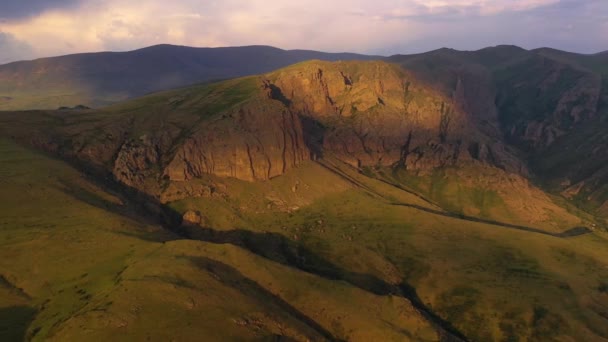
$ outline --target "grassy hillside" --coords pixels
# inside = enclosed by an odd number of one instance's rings
[[[491,224],[458,217],[412,194],[360,174],[345,165],[331,167],[334,171],[312,164],[265,183],[253,185],[239,181],[230,182],[223,200],[204,198],[180,200],[169,205],[179,211],[198,210],[205,218],[205,232],[194,237],[239,245],[267,258],[295,264],[300,269],[344,280],[377,293],[388,293],[386,284],[396,285],[411,299],[471,340],[602,340],[608,337],[604,307],[608,302],[608,298],[602,289],[606,278],[607,234],[604,230],[576,237],[566,238],[554,233],[549,222],[540,222],[536,230],[504,225],[499,222]],[[326,195],[302,207],[303,200],[321,192],[315,186],[320,179],[322,184],[327,179],[334,185],[331,189],[324,187]],[[278,241],[297,246],[301,260],[291,260],[288,252],[275,250]],[[494,196],[482,206],[488,210],[502,210],[501,199]],[[279,202],[292,210],[281,211],[270,205]]]
[[[571,339],[599,340],[606,337],[603,306],[608,303],[605,287],[608,277],[604,263],[608,254],[605,231],[568,239],[457,218],[430,211],[439,208],[414,195],[357,173],[346,165],[332,164],[328,168],[312,163],[268,182],[253,184],[236,180],[224,180],[225,197],[188,199],[169,204],[178,211],[197,210],[206,218],[204,228],[192,227],[190,242],[137,215],[120,196],[107,192],[65,164],[2,140],[3,176],[1,250],[3,284],[2,303],[8,321],[1,333],[12,341],[26,335],[34,339],[105,339],[118,333],[126,339],[189,339],[202,334],[211,340],[250,339],[280,335],[295,338],[365,340],[437,339],[436,333],[420,311],[432,313],[435,320],[472,340]]]
[[[3,138],[0,142],[0,156],[3,167],[0,176],[2,184],[0,226],[0,316],[0,339],[4,341],[37,340],[94,340],[117,339],[190,340],[206,336],[206,340],[256,340],[283,337],[298,340],[348,339],[353,340],[399,340],[408,339],[437,340],[437,335],[405,299],[379,296],[346,283],[309,274],[255,255],[236,246],[183,240],[137,213],[114,194],[108,192],[66,164],[23,148]]]
[[[606,52],[595,54],[580,54],[567,52],[549,48],[542,48],[534,50],[536,53],[581,67],[587,68],[600,73],[606,76],[608,75],[608,55]]]

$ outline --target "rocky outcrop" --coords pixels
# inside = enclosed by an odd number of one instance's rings
[[[457,101],[424,84],[408,73],[394,65],[381,62],[355,63],[349,62],[333,63],[311,62],[274,73],[266,76],[265,84],[273,90],[273,94],[308,121],[305,134],[313,137],[310,148],[320,154],[329,153],[356,167],[381,165],[386,166],[401,166],[414,171],[426,171],[477,159],[516,172],[525,172],[525,166],[514,157],[503,146],[492,146],[494,158],[475,158],[470,155],[468,145],[489,146],[493,142],[477,128],[473,119],[459,106]]]
[[[123,143],[115,158],[112,173],[117,180],[129,186],[143,190],[147,187],[146,182],[148,178],[153,177],[157,174],[161,163],[163,151],[166,151],[171,142],[167,136],[163,136],[161,132],[160,137],[153,138],[147,135],[143,135],[138,140],[130,139]]]
[[[569,64],[559,62],[545,57],[535,55],[497,71],[498,87],[497,105],[500,113],[502,127],[508,141],[525,150],[534,153],[550,147],[560,137],[566,134],[581,123],[594,118],[597,114],[598,104],[600,100],[602,80],[600,76],[589,71]]]
[[[219,198],[223,197],[222,184],[211,183],[209,184],[202,184],[199,182],[170,182],[166,188],[162,192],[159,197],[160,203],[167,203],[179,200],[185,198],[197,198],[204,197],[208,198],[215,197]]]
[[[189,210],[183,214],[182,219],[182,226],[190,227],[193,226],[203,226],[206,224],[206,220],[199,211]]]
[[[188,137],[177,151],[174,158],[164,170],[164,174],[172,181],[183,181],[209,174],[224,177],[232,177],[249,181],[266,180],[280,175],[304,161],[309,159],[310,155],[303,138],[302,126],[298,116],[280,102],[270,99],[257,98],[222,115],[220,119],[203,124],[198,130]]]
[[[114,163],[113,173],[116,179],[129,186],[133,187],[143,183],[147,172],[151,167],[151,165],[158,162],[158,155],[144,146],[138,146],[132,142],[127,142],[121,147]]]

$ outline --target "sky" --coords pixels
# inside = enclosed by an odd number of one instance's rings
[[[593,53],[608,50],[608,0],[298,0],[81,0],[0,0],[0,63],[42,57],[94,51],[126,51],[162,43],[203,47],[255,45],[270,45],[286,49],[309,49],[333,52],[351,52],[386,55],[422,52],[444,47],[466,50],[472,50],[503,44],[512,44],[526,48],[551,47],[574,52]]]

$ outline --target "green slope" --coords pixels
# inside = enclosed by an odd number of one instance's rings
[[[608,255],[605,233],[598,232],[574,238],[563,238],[460,219],[394,203],[412,204],[429,209],[438,209],[416,196],[359,174],[346,165],[332,164],[333,172],[313,163],[268,182],[253,184],[235,180],[226,181],[226,196],[221,199],[202,198],[182,200],[169,205],[179,211],[199,210],[210,224],[203,228],[191,228],[194,241],[183,240],[154,224],[146,224],[114,195],[103,191],[71,167],[2,140],[5,189],[3,197],[1,269],[11,288],[1,301],[12,319],[7,335],[59,340],[73,339],[104,340],[118,333],[126,340],[150,337],[155,340],[207,336],[209,340],[252,339],[275,335],[319,339],[330,337],[352,340],[373,340],[436,339],[433,330],[401,294],[448,326],[472,340],[519,340],[575,339],[598,340],[606,336],[602,305],[608,301],[604,288],[608,277],[604,263]],[[267,208],[269,194],[274,194],[274,202],[300,209],[288,211]],[[290,185],[299,184],[294,193]]]
[[[359,174],[345,165],[337,167],[337,173],[327,173],[327,169],[312,165],[293,171],[268,183],[256,185],[234,181],[227,188],[228,195],[221,201],[205,198],[179,200],[169,205],[180,212],[191,210],[201,211],[208,223],[203,234],[192,233],[196,239],[227,242],[247,248],[267,258],[295,264],[298,268],[346,281],[378,293],[390,293],[385,284],[394,284],[410,298],[471,340],[602,340],[607,338],[604,307],[608,298],[601,289],[607,276],[605,262],[608,252],[606,231],[569,238],[554,236],[549,229],[532,231],[499,223],[491,224],[454,217],[415,196]],[[343,182],[344,190],[334,189],[328,194],[297,210],[283,212],[265,209],[267,200],[259,200],[269,193],[278,194],[288,207],[309,196],[306,190],[296,190],[294,194],[288,189],[297,182],[299,189],[311,189],[318,180],[329,178],[334,186]],[[302,260],[291,260],[288,252],[275,250],[277,241],[288,241]]]
[[[177,236],[140,216],[114,194],[107,192],[66,164],[23,148],[3,139],[0,143],[0,156],[3,167],[0,176],[3,188],[1,195],[0,248],[0,311],[2,318],[0,337],[3,341],[38,340],[155,340],[193,340],[205,336],[205,340],[261,340],[282,337],[298,340],[350,339],[359,340],[400,340],[410,338],[436,341],[436,334],[405,299],[378,296],[348,284],[308,274],[257,256],[240,248],[228,245],[179,240]]]

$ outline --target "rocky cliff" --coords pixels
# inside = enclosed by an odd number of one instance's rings
[[[514,158],[500,142],[492,139],[477,127],[474,119],[457,100],[442,94],[406,71],[394,65],[382,62],[357,63],[353,62],[327,63],[321,62],[310,62],[288,68],[266,76],[266,84],[273,90],[275,98],[280,99],[294,111],[300,114],[307,123],[306,135],[310,138],[311,148],[319,153],[330,153],[355,166],[401,166],[413,171],[427,171],[476,159],[518,173],[526,173],[525,167]]]
[[[163,172],[171,181],[184,181],[207,174],[212,174],[223,177],[232,177],[248,181],[267,180],[280,175],[304,161],[309,159],[310,154],[304,141],[302,126],[298,116],[276,101],[266,98],[260,98],[232,109],[222,115],[222,119],[209,122],[202,125],[186,139],[178,149],[173,159]]]
[[[508,140],[526,151],[539,151],[551,145],[556,139],[572,130],[579,124],[593,118],[597,115],[598,105],[600,98],[602,81],[600,76],[590,71],[541,56],[534,55],[514,63],[496,72],[498,92],[496,101],[503,129]]]

